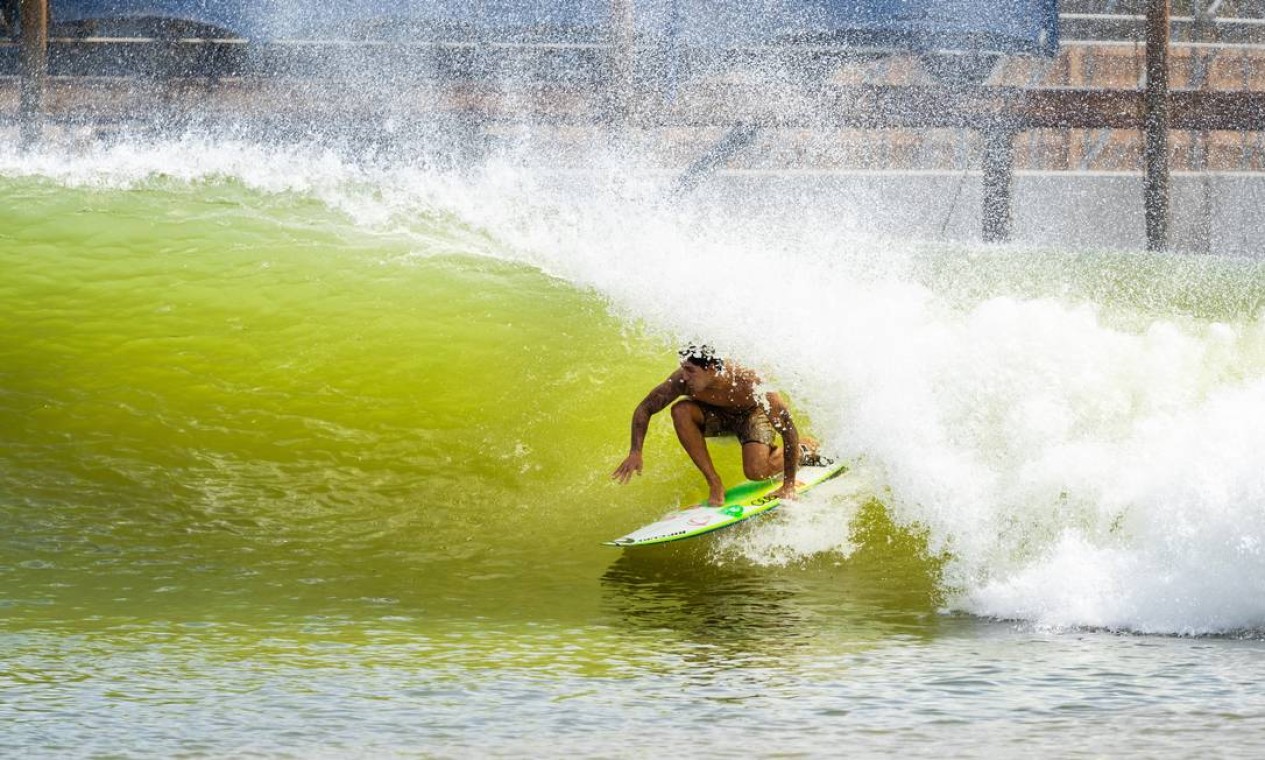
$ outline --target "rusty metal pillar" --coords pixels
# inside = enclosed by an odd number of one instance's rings
[[[982,234],[985,242],[1003,242],[1009,239],[1011,233],[1012,213],[1012,194],[1014,154],[1014,131],[1008,127],[998,127],[984,131],[983,174],[983,185]]]
[[[49,0],[21,0],[20,13],[21,45],[20,61],[21,87],[20,116],[22,145],[29,146],[39,141],[42,132],[41,120],[47,77],[48,26],[49,20]]]
[[[1146,78],[1144,132],[1144,203],[1146,222],[1147,246],[1150,251],[1167,251],[1169,243],[1169,155],[1168,142],[1169,120],[1168,55],[1170,33],[1170,0],[1148,0],[1146,27]]]

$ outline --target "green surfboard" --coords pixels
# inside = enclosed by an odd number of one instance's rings
[[[746,481],[725,491],[725,502],[720,507],[703,503],[677,510],[657,521],[603,544],[618,547],[631,547],[652,545],[687,539],[719,530],[768,512],[779,506],[782,500],[771,495],[782,485],[781,475],[770,479],[758,481]],[[797,494],[803,494],[821,483],[843,474],[848,469],[844,463],[833,463],[820,466],[800,466],[796,479],[801,484],[797,489]]]

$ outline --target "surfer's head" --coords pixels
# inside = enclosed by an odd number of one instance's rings
[[[709,387],[719,374],[723,371],[724,363],[711,346],[692,344],[677,351],[681,360],[681,366],[687,386],[692,394],[697,394]]]
[[[688,344],[677,351],[682,364],[690,364],[704,369],[720,371],[724,368],[724,360],[718,356],[712,346],[705,344]]]

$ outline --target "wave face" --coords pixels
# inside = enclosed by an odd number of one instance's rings
[[[779,182],[728,176],[697,200],[669,199],[666,180],[628,159],[594,155],[588,174],[557,172],[530,155],[508,153],[469,171],[440,171],[420,162],[353,160],[319,148],[185,140],[0,157],[1,212],[0,497],[11,604],[35,616],[51,602],[102,615],[102,599],[127,599],[132,606],[217,603],[239,612],[314,598],[406,602],[435,612],[488,612],[591,570],[603,550],[585,548],[697,493],[699,485],[662,419],[651,432],[647,472],[635,488],[614,488],[606,478],[625,450],[628,414],[644,392],[671,370],[676,340],[706,339],[767,376],[829,448],[858,465],[836,492],[715,543],[713,561],[772,565],[852,557],[865,544],[861,505],[878,500],[898,533],[920,537],[908,561],[936,567],[940,598],[949,609],[1058,627],[1088,626],[1149,632],[1214,633],[1265,628],[1265,339],[1263,266],[1244,260],[920,244],[864,237],[862,216],[886,210],[843,205],[812,177]],[[722,448],[726,476],[736,476],[733,452]]]

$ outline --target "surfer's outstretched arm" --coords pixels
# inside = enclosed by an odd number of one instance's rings
[[[642,470],[642,450],[650,419],[665,408],[674,400],[685,393],[686,388],[682,372],[678,370],[662,383],[654,388],[636,408],[632,417],[630,450],[628,455],[612,474],[612,478],[626,484],[633,474],[640,474]]]

